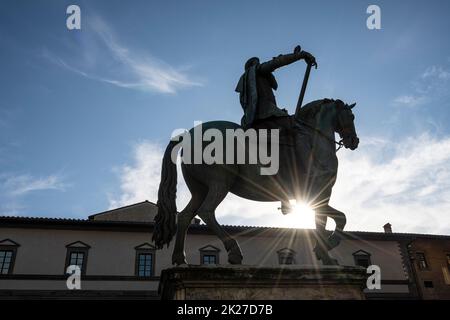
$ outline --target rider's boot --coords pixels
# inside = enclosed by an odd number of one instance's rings
[[[293,209],[292,206],[289,201],[282,201],[281,204],[281,208],[278,209],[281,209],[282,214],[285,215],[291,213],[292,213]]]

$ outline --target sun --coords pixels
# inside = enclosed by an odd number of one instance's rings
[[[308,204],[303,202],[296,202],[295,200],[291,200],[291,205],[295,208],[292,212],[286,215],[280,215],[277,219],[274,225],[278,227],[289,228],[315,229],[315,216],[314,212]]]

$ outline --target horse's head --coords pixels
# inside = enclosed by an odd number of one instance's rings
[[[336,131],[340,136],[342,140],[344,146],[349,149],[354,150],[358,147],[359,139],[356,133],[354,122],[355,117],[352,112],[352,108],[357,104],[355,103],[350,105],[346,104],[340,100],[335,100],[337,113],[336,114]]]

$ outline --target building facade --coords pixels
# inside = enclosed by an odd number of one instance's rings
[[[407,244],[409,258],[413,269],[413,275],[417,288],[416,288],[418,296],[423,299],[450,299],[450,238],[437,236],[424,236],[415,238]]]
[[[62,298],[88,298],[159,299],[158,291],[159,277],[163,269],[171,267],[172,246],[157,251],[152,243],[153,221],[157,208],[153,203],[145,202],[89,216],[87,220],[16,217],[0,217],[0,297],[4,299],[17,298],[55,299]],[[450,236],[429,236],[392,233],[391,229],[385,228],[385,232],[346,232],[340,245],[329,253],[342,265],[379,266],[381,270],[381,290],[365,290],[367,299],[433,299],[449,297],[448,273],[442,273],[448,258]],[[271,267],[282,267],[286,265],[318,265],[312,250],[314,243],[314,230],[234,226],[225,226],[226,230],[238,240],[244,255],[244,264]],[[198,220],[194,220],[188,232],[186,243],[187,261],[192,264],[227,264],[227,253],[218,238]],[[69,289],[70,266],[77,266],[81,272],[80,288]],[[425,253],[428,270],[417,270],[418,260],[412,258],[411,253]],[[423,287],[427,285],[426,281],[433,281],[433,288]]]

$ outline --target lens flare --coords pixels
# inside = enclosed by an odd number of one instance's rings
[[[314,209],[313,211],[310,206],[306,203],[302,202],[298,202],[294,200],[289,201],[293,207],[293,211],[286,215],[282,215],[278,217],[274,222],[274,226],[279,227],[286,228],[290,228],[315,229]]]

